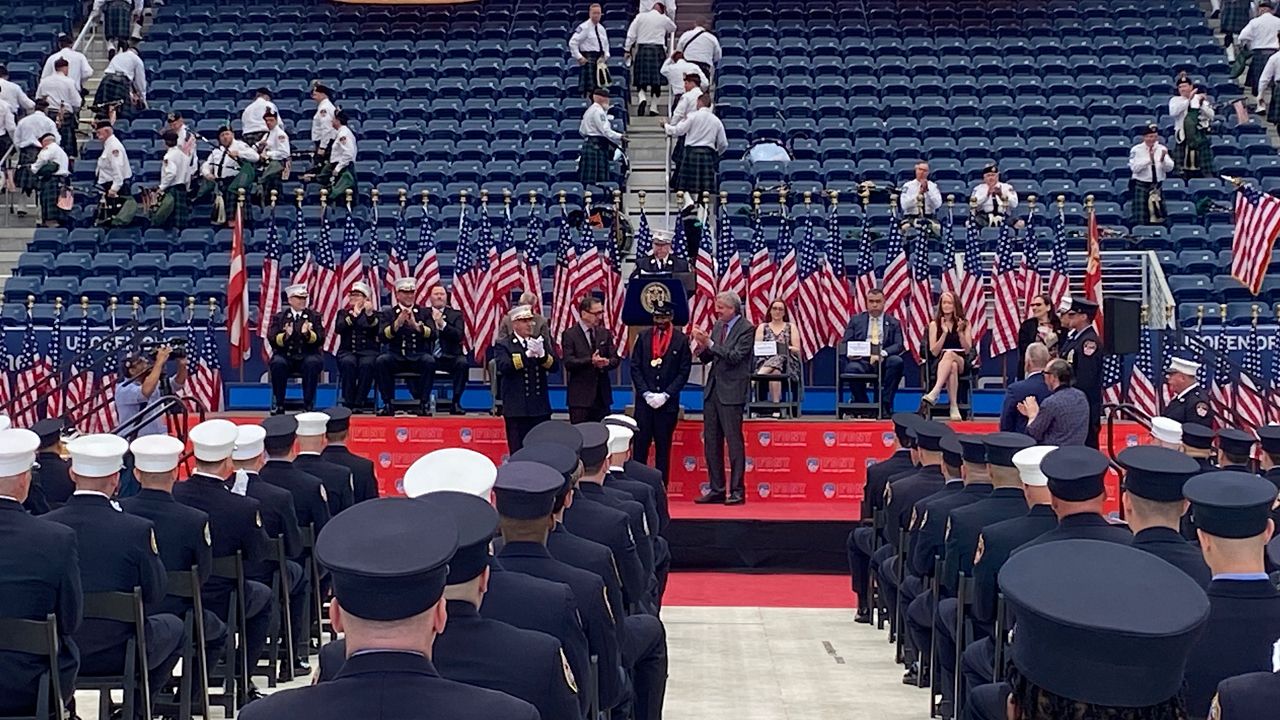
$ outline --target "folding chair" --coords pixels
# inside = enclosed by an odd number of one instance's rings
[[[310,639],[316,650],[323,646],[324,621],[323,602],[321,583],[320,568],[314,557],[314,551],[316,536],[314,526],[304,526],[299,528],[306,557],[304,571],[310,575],[311,581],[311,596],[310,601],[312,612],[310,627]],[[330,639],[336,636],[330,628]]]
[[[883,596],[880,590],[877,574],[869,573],[868,583],[869,601],[869,606],[876,615],[876,623],[877,629],[884,630],[887,614],[886,609],[882,607]],[[873,553],[882,546],[881,535],[885,522],[883,509],[874,509],[872,516],[873,535],[872,548]]]
[[[905,610],[902,604],[902,583],[905,578],[905,564],[909,555],[909,533],[904,529],[899,529],[899,542],[897,548],[896,578],[898,585],[898,592],[895,593],[891,627],[891,638],[895,645],[895,661],[900,664],[904,663],[905,653],[905,643],[903,633]]]
[[[277,602],[271,613],[268,626],[266,656],[267,665],[264,669],[261,664],[254,669],[254,674],[261,674],[265,671],[269,687],[276,687],[278,682],[287,682],[293,679],[294,655],[290,618],[289,593],[290,588],[289,577],[282,538],[271,538],[268,542],[268,551],[276,566],[271,583],[271,591]],[[281,645],[282,641],[285,646],[282,653]],[[281,655],[285,664],[281,666]]]
[[[1003,680],[1005,659],[1009,634],[1012,629],[1012,616],[1002,593],[997,598],[997,603],[995,627],[992,638],[994,651],[993,656],[993,680],[998,682]]]
[[[141,588],[136,587],[130,592],[101,592],[84,594],[84,619],[99,619],[134,625],[134,634],[126,643],[124,666],[122,674],[113,676],[78,676],[75,685],[75,689],[97,691],[99,695],[99,720],[110,720],[115,710],[120,709],[123,717],[130,718],[140,715],[147,718],[152,717],[150,699],[150,682],[145,642],[145,617]],[[111,690],[123,690],[123,703],[117,706],[111,699]],[[135,707],[136,698],[141,698],[141,713]]]
[[[840,358],[837,358],[837,418],[843,420],[846,416],[883,418],[881,400],[883,363],[876,363],[875,372],[857,373],[845,373],[838,370]],[[860,383],[863,387],[867,397],[874,398],[874,401],[860,402],[854,400],[854,390]],[[846,389],[849,393],[849,401],[845,400]]]
[[[155,710],[163,714],[176,714],[177,720],[190,720],[193,713],[191,697],[194,688],[200,693],[197,714],[204,718],[209,718],[209,698],[207,658],[205,653],[206,647],[206,630],[204,625],[203,606],[198,566],[193,566],[190,571],[171,571],[167,573],[167,590],[169,595],[190,600],[192,606],[183,614],[184,630],[181,663],[182,671],[179,686],[179,701],[176,706],[169,703],[157,703]]]
[[[56,615],[50,614],[43,620],[33,620],[13,618],[0,618],[0,651],[44,656],[48,663],[48,669],[41,673],[37,681],[35,711],[33,715],[10,717],[5,720],[63,720],[65,716],[58,672],[58,640]]]
[[[227,636],[219,675],[216,671],[210,675],[209,682],[222,681],[224,691],[219,696],[210,698],[210,702],[223,707],[228,717],[234,716],[240,698],[248,693],[249,671],[247,664],[247,655],[244,651],[247,634],[245,624],[245,583],[241,551],[232,555],[214,558],[211,577],[228,580],[234,583],[230,599],[227,620]]]

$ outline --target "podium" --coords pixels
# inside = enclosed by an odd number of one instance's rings
[[[673,324],[678,327],[686,325],[689,321],[689,304],[684,284],[678,276],[664,275],[640,275],[630,279],[627,284],[622,315],[623,322],[629,326],[652,326],[652,309],[656,301],[663,300],[673,307]]]

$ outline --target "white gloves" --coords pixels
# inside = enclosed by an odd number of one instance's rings
[[[530,337],[526,342],[527,353],[530,357],[537,358],[545,357],[546,353],[542,337]]]
[[[646,402],[651,408],[656,409],[660,408],[665,405],[669,398],[669,394],[665,393],[657,393],[647,392],[643,394],[643,396]]]

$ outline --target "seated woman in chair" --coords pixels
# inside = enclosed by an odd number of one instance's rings
[[[789,319],[789,312],[784,302],[775,299],[769,306],[769,320],[757,326],[755,336],[755,342],[775,342],[779,344],[779,350],[786,350],[774,355],[757,359],[756,373],[766,375],[784,375],[790,378],[799,378],[799,354],[799,331]],[[782,383],[778,381],[769,382],[768,394],[770,402],[780,402],[782,394]]]
[[[929,324],[927,330],[927,354],[935,363],[934,374],[935,380],[933,388],[921,398],[919,412],[926,415],[936,403],[943,388],[947,390],[950,406],[950,417],[953,421],[962,419],[958,406],[958,388],[960,376],[968,370],[968,355],[974,346],[972,334],[964,313],[956,296],[950,292],[943,292],[940,297],[935,317]]]

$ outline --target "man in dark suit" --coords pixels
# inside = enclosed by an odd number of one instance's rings
[[[593,296],[585,296],[578,305],[581,321],[563,331],[561,342],[562,360],[566,376],[566,392],[570,423],[598,422],[611,411],[612,389],[610,374],[618,365],[619,361],[611,331],[603,325],[604,304]]]
[[[463,348],[465,333],[464,317],[460,311],[449,306],[448,292],[443,285],[437,284],[430,289],[429,306],[430,320],[435,329],[435,341],[432,347],[432,352],[436,360],[435,370],[449,372],[451,378],[452,400],[449,414],[460,415],[465,412],[462,403],[462,398],[466,387],[470,365],[470,360]]]
[[[664,482],[669,481],[670,455],[672,440],[679,415],[679,396],[689,378],[692,361],[688,338],[672,324],[673,308],[669,302],[659,301],[653,307],[653,326],[640,332],[632,349],[630,367],[631,380],[635,391],[635,421],[638,427],[634,441],[636,460],[641,463],[648,463],[650,444],[655,448],[654,466],[660,471]]]
[[[286,387],[289,375],[301,374],[304,410],[314,410],[316,391],[323,367],[324,323],[319,313],[308,307],[308,291],[306,285],[298,284],[285,289],[289,306],[271,318],[267,338],[274,352],[269,363],[269,374],[272,387],[272,414],[283,414]]]
[[[35,423],[30,429],[39,436],[40,447],[36,455],[37,466],[32,471],[32,492],[35,493],[38,486],[43,503],[37,502],[43,509],[39,512],[30,505],[26,505],[33,514],[42,514],[63,505],[75,490],[75,486],[69,476],[69,463],[61,455],[63,448],[62,437],[63,421],[59,419],[46,419]]]
[[[686,259],[672,256],[672,237],[664,232],[655,232],[653,236],[653,250],[652,254],[637,259],[635,268],[631,277],[646,275],[665,275],[686,274],[690,272],[690,266]]]
[[[754,360],[752,352],[754,328],[741,314],[741,300],[734,292],[724,292],[717,295],[715,301],[716,321],[710,334],[699,328],[693,329],[693,339],[698,347],[699,358],[709,365],[704,386],[704,443],[710,488],[707,493],[694,501],[700,503],[722,503],[732,505],[745,503],[745,449],[742,431],[743,413]],[[727,495],[724,473],[724,447],[727,443],[731,471]]]
[[[292,494],[298,523],[301,528],[312,527],[317,535],[330,518],[328,494],[322,481],[317,477],[301,470],[294,465],[297,426],[296,415],[263,419],[261,425],[265,431],[264,446],[266,461],[258,471],[262,480],[287,490]]]
[[[1025,353],[1025,378],[1010,384],[1006,391],[999,421],[999,431],[1025,433],[1028,419],[1018,410],[1018,403],[1023,402],[1029,395],[1041,403],[1052,394],[1046,383],[1044,376],[1044,369],[1050,358],[1047,347],[1041,343],[1037,342],[1027,346]]]
[[[894,434],[897,446],[891,456],[868,467],[860,515],[862,526],[854,529],[848,536],[846,546],[851,576],[851,589],[857,595],[858,603],[855,622],[871,623],[871,611],[868,594],[875,531],[872,525],[872,518],[875,511],[883,508],[884,490],[891,477],[915,470],[914,449],[915,440],[907,431],[923,419],[915,413],[901,412],[893,414]]]
[[[58,677],[63,703],[71,699],[79,663],[79,653],[72,636],[78,632],[82,621],[82,594],[76,535],[69,527],[35,518],[24,512],[21,502],[28,496],[37,449],[41,442],[36,434],[26,429],[0,429],[0,547],[23,550],[0,552],[0,617],[42,620],[49,614],[56,614],[58,626]],[[23,653],[0,652],[0,716],[32,715],[35,711],[37,680],[47,669],[46,658]]]
[[[352,473],[347,467],[324,460],[321,455],[324,447],[329,417],[325,413],[307,412],[297,414],[297,453],[293,463],[294,467],[321,480],[326,490],[329,511],[331,518],[354,504],[354,485]]]
[[[355,503],[379,497],[379,490],[373,462],[368,459],[352,453],[346,446],[350,428],[351,410],[340,407],[326,409],[325,414],[329,416],[327,427],[327,441],[321,456],[325,461],[346,467],[351,472]]]
[[[375,359],[375,377],[383,405],[377,414],[388,416],[394,415],[395,374],[402,372],[418,373],[418,377],[406,381],[410,394],[419,403],[418,415],[427,415],[430,384],[434,375],[436,361],[432,350],[436,329],[430,312],[415,304],[416,281],[409,276],[396,282],[395,304],[382,310],[381,325],[386,350]]]
[[[880,402],[882,415],[887,416],[893,414],[894,400],[904,369],[903,353],[905,348],[901,326],[898,320],[884,313],[885,300],[883,290],[876,288],[867,292],[867,310],[851,319],[842,337],[840,351],[843,356],[842,373],[875,373],[877,365],[881,366]],[[868,357],[857,357],[848,354],[848,345],[850,341],[869,342],[872,346],[872,354]],[[860,383],[854,385],[853,390],[856,400],[866,402],[866,387]]]
[[[1115,459],[1125,470],[1122,500],[1125,517],[1134,533],[1133,546],[1156,555],[1185,572],[1202,587],[1210,585],[1211,573],[1199,548],[1191,544],[1179,534],[1180,521],[1189,506],[1182,494],[1183,485],[1191,477],[1200,473],[1197,462],[1175,450],[1152,446],[1137,446],[1123,449]]]
[[[1219,682],[1231,676],[1271,669],[1272,646],[1280,635],[1280,594],[1265,572],[1265,547],[1275,527],[1270,515],[1276,496],[1275,486],[1256,475],[1232,471],[1220,471],[1194,476],[1183,485],[1184,496],[1190,501],[1201,547],[1213,575],[1207,591],[1210,605],[1209,618],[1187,664],[1185,695],[1189,717],[1205,717]]]
[[[1063,325],[1068,331],[1065,338],[1059,342],[1058,355],[1071,364],[1075,381],[1074,386],[1083,392],[1089,401],[1089,426],[1086,436],[1086,446],[1097,450],[1101,416],[1103,345],[1092,324],[1098,311],[1098,304],[1088,300],[1072,298],[1066,312],[1062,315]]]
[[[335,322],[334,332],[339,336],[339,345],[336,356],[341,382],[341,400],[344,406],[358,410],[366,405],[373,380],[376,359],[379,353],[382,337],[380,324],[381,317],[370,300],[372,289],[365,282],[355,282],[348,293],[348,306],[340,311]]]
[[[531,429],[551,416],[547,377],[558,365],[552,340],[547,335],[531,336],[534,315],[530,306],[519,306],[510,313],[513,331],[512,336],[495,344],[495,361],[500,384],[499,393],[503,404],[502,408],[509,450],[513,453],[522,446],[525,437]]]

